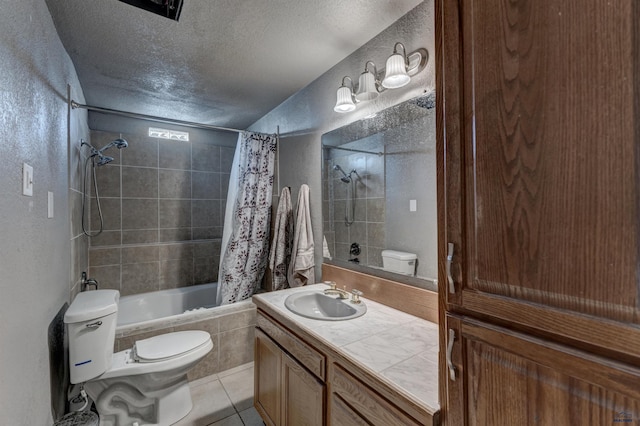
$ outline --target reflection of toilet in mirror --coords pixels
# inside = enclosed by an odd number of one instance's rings
[[[209,333],[202,331],[184,331],[168,333],[135,342],[133,347],[117,353],[113,352],[119,295],[117,290],[96,290],[79,293],[67,311],[64,320],[68,327],[69,343],[70,381],[74,384],[81,384],[95,403],[102,425],[116,426],[138,424],[151,426],[173,424],[188,414],[193,407],[186,373],[197,364],[213,347]]]
[[[414,276],[415,274],[417,260],[417,256],[415,253],[411,253],[387,249],[382,251],[383,269],[384,270],[405,275]]]

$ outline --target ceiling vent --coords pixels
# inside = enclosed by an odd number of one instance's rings
[[[178,22],[182,7],[183,0],[120,0],[120,1],[142,9],[165,17],[174,20]]]

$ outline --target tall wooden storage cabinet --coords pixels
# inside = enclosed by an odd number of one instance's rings
[[[633,0],[436,0],[438,176],[441,333],[441,404],[444,425],[605,425],[640,421],[640,250],[639,246],[640,180],[640,2]]]

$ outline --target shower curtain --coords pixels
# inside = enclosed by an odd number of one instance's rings
[[[246,132],[240,134],[236,148],[230,177],[221,249],[217,300],[220,305],[233,303],[250,297],[259,286],[265,271],[269,255],[268,244],[274,171],[277,136]]]

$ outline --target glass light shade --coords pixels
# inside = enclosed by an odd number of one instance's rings
[[[376,87],[375,76],[370,71],[366,71],[361,74],[359,78],[359,85],[358,90],[355,96],[357,100],[362,101],[369,101],[375,99],[379,94]]]
[[[406,85],[410,82],[410,77],[407,72],[407,68],[404,56],[400,54],[395,53],[389,57],[386,63],[385,76],[382,82],[382,86],[389,89],[393,89],[402,87]]]
[[[353,95],[351,89],[346,86],[341,86],[337,92],[337,101],[334,107],[334,111],[342,113],[349,112],[355,110],[356,106],[353,99]]]

